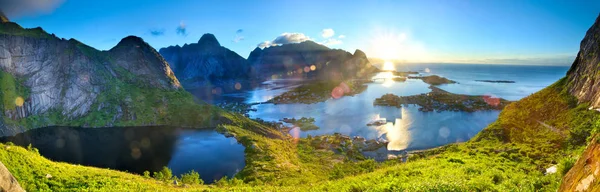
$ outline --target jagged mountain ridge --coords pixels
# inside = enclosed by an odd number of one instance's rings
[[[569,85],[569,92],[580,100],[580,102],[590,102],[593,108],[600,108],[600,17],[598,17],[595,22],[587,32],[580,45],[580,49],[575,60],[567,74]]]
[[[11,135],[28,129],[55,125],[88,126],[92,127],[122,125],[159,125],[178,117],[171,116],[167,113],[178,113],[174,106],[185,103],[186,109],[198,110],[192,96],[183,90],[179,82],[171,70],[169,65],[157,51],[140,38],[131,36],[121,40],[118,45],[108,51],[99,51],[74,39],[66,40],[49,34],[40,28],[25,29],[13,22],[2,22],[0,26],[0,87],[2,91],[0,107],[3,118],[0,118],[0,135]],[[180,118],[203,114],[201,113],[182,114]],[[202,121],[207,119],[194,116]]]
[[[222,46],[213,34],[204,34],[197,43],[187,44],[183,46],[172,46],[165,48],[161,48],[159,52],[170,64],[177,77],[187,89],[213,82],[241,79],[249,79],[250,64],[245,59],[236,53]]]
[[[251,64],[254,74],[266,76],[274,75],[291,76],[310,77],[325,80],[337,80],[358,77],[371,73],[376,69],[370,65],[365,53],[360,50],[356,50],[354,54],[338,49],[331,49],[323,45],[310,41],[305,41],[300,43],[285,44],[278,46],[272,46],[264,49],[256,48],[249,55],[248,60]],[[305,68],[314,65],[316,69],[306,73]]]
[[[567,88],[570,94],[576,97],[580,103],[590,103],[590,109],[596,109],[600,108],[600,14],[594,23],[587,32],[580,45],[580,49],[574,62],[567,73],[568,86]],[[596,129],[596,137],[588,145],[586,149],[563,179],[559,191],[600,191],[600,135]]]

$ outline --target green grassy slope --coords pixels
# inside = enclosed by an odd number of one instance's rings
[[[308,139],[273,139],[282,137],[269,128],[236,115],[227,116],[234,124],[219,127],[221,131],[226,131],[236,136],[247,148],[247,165],[235,180],[223,181],[211,186],[186,186],[184,190],[261,190],[294,191],[324,190],[337,191],[466,191],[554,191],[559,187],[563,171],[545,176],[542,170],[556,164],[573,160],[583,149],[590,135],[598,130],[597,122],[598,116],[595,111],[587,110],[587,104],[577,104],[570,95],[563,91],[564,84],[562,80],[553,85],[520,101],[509,105],[500,115],[498,121],[492,124],[469,142],[451,145],[413,156],[408,163],[387,162],[355,172],[347,171],[359,166],[367,161],[351,161],[348,157],[329,150],[317,150],[309,144]],[[130,190],[179,190],[183,188],[138,176],[120,172],[52,162],[44,159],[31,150],[13,146],[8,149],[4,147],[0,147],[0,159],[9,169],[26,189],[34,190],[40,187],[54,190],[79,189],[110,190],[114,187]],[[39,179],[52,170],[53,179]],[[340,169],[342,173],[349,173],[338,177],[334,176]],[[246,184],[240,183],[238,179],[244,180]]]

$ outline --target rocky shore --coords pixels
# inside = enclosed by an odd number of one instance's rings
[[[367,85],[364,84],[371,81],[370,80],[358,79],[353,80],[349,80],[342,82],[322,81],[318,81],[302,85],[275,97],[268,101],[275,104],[285,104],[298,103],[309,104],[321,102],[328,100],[326,99],[334,98],[336,99],[345,96],[352,96],[360,93],[367,89]]]
[[[408,76],[409,79],[420,79],[424,82],[431,85],[437,85],[448,84],[452,84],[457,83],[457,82],[448,79],[444,77],[441,77],[436,75],[432,75],[430,76]]]
[[[474,96],[468,95],[454,94],[433,86],[430,86],[431,92],[424,94],[409,96],[398,96],[391,94],[387,94],[375,100],[373,104],[379,106],[392,106],[400,108],[402,105],[415,104],[420,106],[419,110],[425,112],[438,111],[459,111],[472,112],[484,110],[500,110],[510,103],[510,101],[485,95]]]

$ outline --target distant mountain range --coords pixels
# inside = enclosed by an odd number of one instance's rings
[[[66,40],[49,34],[40,28],[25,29],[0,14],[2,21],[0,25],[0,97],[0,114],[0,136],[13,134],[33,128],[57,125],[94,127],[113,126],[172,125],[203,126],[209,119],[211,110],[205,109],[194,102],[193,96],[182,89],[178,80],[168,64],[157,51],[140,38],[132,36],[124,38],[113,48],[108,51],[99,51],[74,39]]]
[[[370,64],[364,52],[357,49],[353,55],[343,50],[331,49],[323,45],[310,41],[271,47],[263,49],[257,48],[251,52],[247,60],[230,50],[220,45],[215,36],[211,34],[204,34],[197,43],[180,46],[172,46],[160,49],[160,53],[167,61],[184,87],[189,88],[234,80],[263,80],[273,78],[309,78],[327,80],[337,80],[362,76],[375,70]]]
[[[275,75],[279,77],[285,77],[290,76],[294,77],[313,78],[324,80],[339,80],[357,77],[372,73],[375,69],[369,62],[365,53],[360,50],[356,50],[354,54],[338,49],[331,49],[323,45],[310,41],[305,41],[300,43],[286,44],[279,46],[272,46],[264,49],[256,48],[249,54],[248,61],[250,62],[255,74],[262,77]]]
[[[250,65],[247,60],[236,53],[220,45],[216,38],[213,34],[204,34],[197,43],[187,44],[183,46],[172,46],[160,49],[160,53],[166,60],[170,64],[172,69],[177,77],[186,88],[190,88],[205,85],[211,83],[216,83],[231,80],[244,80],[250,78]]]

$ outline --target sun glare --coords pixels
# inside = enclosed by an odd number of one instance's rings
[[[383,66],[383,70],[388,71],[395,71],[395,67],[394,63],[390,61],[386,61]]]
[[[408,37],[406,33],[399,33],[382,30],[377,32],[376,32],[372,39],[369,51],[370,56],[388,61],[394,60],[413,61],[422,61],[428,59],[424,45]]]

